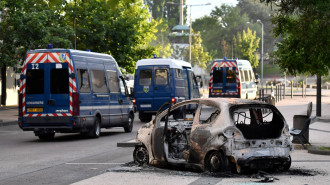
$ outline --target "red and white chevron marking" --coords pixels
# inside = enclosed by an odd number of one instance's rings
[[[237,88],[235,93],[215,93],[213,90],[213,72],[215,67],[230,67],[228,68],[236,67],[236,84],[238,88],[240,82],[239,79],[239,71],[237,65],[238,64],[234,61],[223,61],[221,62],[214,62],[211,69],[210,74],[209,86],[211,87],[211,95],[219,95],[217,96],[226,95],[237,95],[239,93]]]
[[[33,53],[31,54],[27,54],[22,70],[22,74],[26,76],[27,68],[27,64],[36,63],[68,63],[69,69],[69,74],[75,73],[74,72],[74,70],[72,61],[70,58],[69,53],[65,53],[66,57],[64,61],[61,61],[60,58],[61,53]],[[56,114],[58,113],[46,114],[26,114],[26,105],[25,101],[26,93],[26,78],[24,78],[24,79],[20,81],[20,95],[21,93],[23,97],[22,100],[22,108],[23,116],[26,117],[31,117],[52,116],[56,116],[54,117],[61,116],[71,116],[73,111],[72,102],[72,93],[76,93],[77,91],[76,84],[76,80],[71,78],[69,78],[69,82],[70,106],[70,113],[62,113]]]

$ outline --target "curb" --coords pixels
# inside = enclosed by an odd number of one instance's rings
[[[308,153],[322,155],[330,155],[330,150],[320,150],[317,148],[322,146],[313,146],[309,148],[308,149]]]

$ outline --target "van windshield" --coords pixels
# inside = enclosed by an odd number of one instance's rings
[[[139,77],[140,75],[139,84],[142,86],[150,86],[151,84],[152,75],[152,71],[150,70],[142,70],[141,69],[140,73]]]
[[[42,69],[29,69],[28,71],[27,69],[26,86],[26,93],[29,94],[43,94],[44,92],[44,70]]]
[[[66,68],[62,68],[64,69],[51,69],[51,93],[54,94],[65,94],[69,93],[69,82],[68,69]]]

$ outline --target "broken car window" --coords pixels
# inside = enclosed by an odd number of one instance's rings
[[[199,121],[200,124],[209,124],[215,120],[220,114],[220,112],[219,108],[218,108],[211,106],[206,105],[202,105],[200,112]]]
[[[279,114],[270,108],[254,106],[243,105],[239,108],[236,108],[232,113],[233,118],[235,125],[243,134],[245,138],[250,139],[263,139],[276,138],[280,136],[284,125],[284,121]]]

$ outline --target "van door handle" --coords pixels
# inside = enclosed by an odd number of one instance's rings
[[[121,99],[118,100],[118,101],[120,105],[123,104],[123,100]]]

